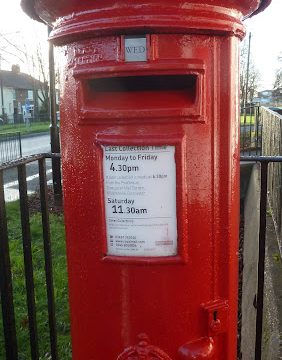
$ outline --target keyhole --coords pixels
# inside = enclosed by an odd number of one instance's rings
[[[214,311],[213,314],[213,320],[216,321],[217,321],[217,315],[218,315],[217,311]]]

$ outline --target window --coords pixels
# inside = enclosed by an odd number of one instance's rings
[[[28,90],[28,99],[30,100],[34,100],[33,94],[33,90]]]

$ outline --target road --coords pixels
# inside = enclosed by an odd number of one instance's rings
[[[248,124],[244,125],[245,124],[241,124],[240,128],[241,134],[243,133],[250,134],[250,133],[258,131],[260,134],[261,130],[261,125],[259,125],[258,128],[256,124],[250,124],[252,125]]]
[[[28,137],[22,137],[22,152],[23,156],[34,154],[50,152],[50,135],[48,134],[40,134],[40,135]]]
[[[40,135],[22,138],[22,155],[25,156],[35,154],[50,152],[50,138],[49,134],[40,134]],[[6,202],[17,200],[19,197],[18,185],[17,176],[17,171],[14,167],[14,169],[8,170],[4,172],[4,182],[5,198]],[[32,194],[39,189],[39,181],[38,166],[38,162],[34,162],[26,165],[27,181],[27,186],[28,194]],[[49,185],[52,181],[51,159],[46,159],[47,179]]]

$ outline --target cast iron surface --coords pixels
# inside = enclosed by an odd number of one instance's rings
[[[238,97],[234,71],[237,67],[239,38],[234,36],[217,36],[205,34],[152,34],[148,36],[148,62],[129,64],[125,63],[121,37],[117,35],[85,39],[70,43],[66,48],[63,97],[61,103],[61,138],[64,181],[64,199],[69,267],[73,354],[76,359],[114,359],[136,345],[136,335],[145,332],[153,345],[173,359],[191,359],[209,354],[209,358],[232,360],[236,357],[237,319],[237,273],[239,181]],[[175,145],[178,251],[177,256],[155,257],[109,256],[107,252],[103,176],[103,146],[152,146]],[[197,81],[187,81],[187,91],[173,86],[165,91],[157,87],[145,87],[147,76],[163,78],[177,75],[196,77]],[[115,85],[102,93],[94,79],[114,77],[123,83],[126,77],[139,78],[132,91],[117,91]],[[218,301],[214,310],[206,310],[214,299],[225,302],[226,308]],[[213,346],[203,340],[210,335],[214,340],[213,351],[208,350]]]
[[[174,32],[223,33],[233,34],[243,38],[244,30],[241,23],[242,19],[259,12],[269,5],[271,0],[246,0],[242,1],[226,0],[195,0],[191,1],[175,0],[152,0],[134,1],[126,0],[118,2],[114,0],[103,1],[99,0],[94,2],[90,0],[81,1],[77,0],[68,1],[64,0],[59,1],[51,0],[21,0],[22,8],[34,19],[46,22],[54,26],[51,38],[55,44],[64,44],[85,37],[98,36],[102,34],[147,32],[145,33],[155,32],[170,33]]]
[[[40,15],[44,20],[44,14],[40,14],[40,8],[47,10],[48,8],[48,14],[50,19],[55,20],[55,17],[64,16],[70,13],[69,8],[77,10],[75,11],[84,10],[86,6],[89,8],[96,9],[100,7],[101,1],[95,1],[93,6],[93,1],[88,0],[82,2],[78,0],[69,1],[67,0],[56,1],[52,0],[21,0],[21,5],[25,12],[31,17],[36,20],[41,21]],[[258,13],[264,10],[271,2],[271,0],[262,0],[258,1],[252,0],[237,1],[234,6],[234,1],[228,0],[222,0],[212,1],[208,0],[204,1],[198,0],[194,0],[192,1],[181,1],[180,3],[184,5],[187,4],[195,4],[199,3],[210,4],[218,6],[233,8],[241,8],[244,15],[253,15]],[[120,1],[120,4],[126,3],[126,1]],[[175,1],[168,1],[171,2],[178,2],[177,0]],[[113,4],[117,2],[112,1]],[[109,0],[108,3],[112,3]]]
[[[136,351],[151,349],[149,344],[140,348],[136,342],[136,335],[145,332],[151,340],[153,349],[174,359],[206,358],[220,360],[233,360],[236,356],[237,320],[239,172],[238,78],[236,72],[238,68],[239,39],[245,34],[241,19],[257,10],[260,4],[258,0],[233,1],[227,0],[191,1],[129,0],[121,2],[96,0],[94,10],[92,1],[71,1],[37,0],[35,4],[36,13],[47,22],[56,21],[51,37],[55,44],[65,44],[65,62],[61,109],[61,132],[64,199],[68,256],[73,355],[77,359],[115,359],[129,349]],[[177,256],[150,257],[114,256],[108,254],[107,247],[103,161],[103,146],[175,146],[177,223],[178,243]],[[147,40],[148,62],[126,64],[123,34],[143,34]],[[142,87],[147,76],[161,77],[183,75],[197,79],[188,83],[186,90],[172,88],[166,89]],[[92,79],[114,77],[119,81],[129,76],[138,79],[138,86],[129,92],[121,86],[121,92],[112,86],[104,93]],[[129,192],[125,184],[124,191]]]

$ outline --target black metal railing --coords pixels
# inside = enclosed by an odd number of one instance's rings
[[[15,319],[15,314],[13,296],[13,287],[11,265],[9,249],[9,240],[6,209],[4,187],[4,172],[10,169],[17,169],[18,177],[21,220],[21,229],[23,245],[23,253],[27,306],[29,335],[31,354],[31,360],[39,360],[38,337],[36,315],[36,304],[31,241],[29,207],[27,191],[26,168],[27,164],[38,162],[39,172],[39,177],[40,199],[42,223],[45,273],[47,296],[48,317],[51,354],[53,360],[58,360],[56,320],[54,293],[52,259],[50,229],[47,195],[46,158],[60,158],[60,154],[40,154],[20,159],[0,166],[0,275],[0,288],[2,311],[2,315],[6,358],[10,360],[15,360],[19,359]]]
[[[9,133],[1,134],[0,132],[0,163],[2,163],[17,159],[21,157],[22,157],[21,135],[20,132],[12,132],[14,133]]]
[[[249,105],[241,108],[240,121],[240,132],[241,154],[244,155],[250,155],[248,156],[257,155],[261,155],[261,150],[262,142],[261,144],[262,126],[260,116],[260,107],[256,105]]]
[[[282,156],[243,156],[240,160],[244,162],[248,162],[252,161],[260,164],[260,199],[259,222],[259,246],[258,263],[257,265],[258,275],[256,301],[256,332],[255,355],[255,360],[261,360],[262,352],[263,326],[264,302],[264,293],[265,271],[265,260],[266,238],[266,223],[267,209],[268,171],[268,167],[270,163],[282,163]]]

